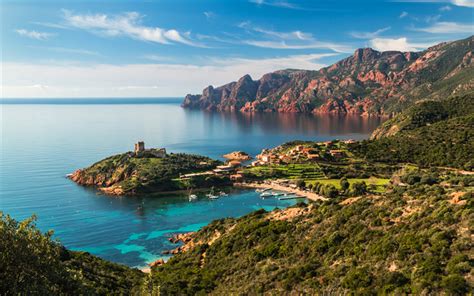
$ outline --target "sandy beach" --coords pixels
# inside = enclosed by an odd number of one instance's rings
[[[273,183],[267,184],[269,183],[234,183],[235,188],[236,187],[246,188],[267,189],[271,189],[273,190],[286,192],[296,194],[307,198],[314,201],[320,200],[325,201],[323,200],[327,200],[327,198],[313,192],[309,192],[302,190],[288,187]]]

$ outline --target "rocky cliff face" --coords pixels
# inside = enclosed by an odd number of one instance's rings
[[[396,51],[380,52],[369,48],[357,49],[353,55],[319,71],[295,70],[283,70],[266,74],[256,82],[247,74],[237,81],[215,88],[208,86],[201,95],[187,95],[184,100],[182,106],[188,108],[223,111],[262,112],[300,112],[373,115],[386,115],[401,110],[415,100],[421,99],[427,96],[442,98],[452,94],[461,94],[474,88],[474,35],[466,39],[437,45],[421,52],[400,52]]]

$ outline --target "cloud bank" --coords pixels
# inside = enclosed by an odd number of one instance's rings
[[[187,93],[199,93],[207,84],[220,85],[235,80],[248,73],[255,79],[260,78],[263,74],[273,71],[287,68],[310,69],[315,70],[327,65],[317,61],[322,58],[336,55],[334,53],[297,55],[278,58],[256,59],[234,58],[229,59],[207,58],[209,65],[167,64],[168,63],[116,65],[109,64],[89,65],[60,65],[25,63],[3,63],[3,84],[1,90],[2,97],[137,97],[183,96]]]
[[[405,36],[400,38],[377,38],[370,40],[370,46],[375,49],[379,51],[417,51],[422,50],[430,46],[440,42],[424,43],[415,43],[409,42]]]

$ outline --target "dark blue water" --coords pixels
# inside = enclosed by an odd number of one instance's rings
[[[214,219],[240,216],[261,208],[269,209],[287,207],[297,201],[262,200],[253,191],[236,191],[228,196],[215,201],[202,198],[190,204],[185,196],[149,196],[137,198],[120,198],[98,195],[95,190],[79,186],[64,177],[76,169],[85,167],[107,156],[131,150],[136,140],[144,140],[148,147],[166,147],[168,151],[194,153],[220,158],[224,154],[234,150],[242,150],[254,155],[264,148],[278,145],[286,141],[298,139],[318,140],[364,138],[379,124],[381,120],[356,117],[338,117],[286,114],[224,114],[185,110],[179,107],[179,100],[173,99],[93,99],[83,99],[76,101],[65,99],[51,102],[51,100],[4,101],[0,106],[2,127],[0,177],[0,209],[18,219],[24,219],[35,213],[38,217],[38,226],[43,230],[54,229],[56,238],[69,248],[88,251],[107,259],[133,266],[142,266],[162,256],[160,252],[176,247],[168,243],[167,238],[173,233],[197,230]]]

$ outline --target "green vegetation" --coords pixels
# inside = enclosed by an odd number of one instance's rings
[[[431,166],[447,166],[466,169],[470,170],[474,168],[473,152],[474,148],[474,95],[469,95],[462,97],[455,97],[442,102],[426,102],[409,110],[406,114],[394,119],[392,124],[398,124],[399,131],[392,136],[380,137],[376,140],[366,140],[352,146],[351,150],[355,155],[371,162],[400,163],[407,162],[426,167]]]
[[[470,229],[474,228],[474,176],[452,169],[433,166],[461,167],[472,170],[473,132],[472,97],[464,96],[441,102],[425,102],[394,119],[387,129],[393,131],[393,122],[399,122],[394,135],[350,145],[346,157],[332,160],[321,157],[315,162],[293,157],[291,162],[257,166],[244,171],[246,177],[255,180],[286,178],[299,187],[308,189],[331,198],[326,202],[299,205],[294,209],[272,212],[259,211],[238,219],[225,219],[214,222],[197,233],[194,239],[195,247],[172,258],[167,264],[154,268],[152,274],[153,283],[165,294],[284,294],[290,292],[296,294],[417,294],[463,295],[473,291],[474,261],[472,257],[473,242]],[[290,142],[276,148],[277,153],[290,153],[297,145],[318,146],[312,142]],[[340,144],[339,150],[347,148]]]
[[[298,206],[303,212],[298,216],[281,220],[274,219],[275,213],[259,211],[238,219],[227,219],[216,221],[201,230],[194,239],[195,242],[204,242],[191,250],[173,257],[167,264],[154,268],[152,275],[154,284],[165,294],[257,294],[261,293],[282,294],[289,292],[308,294],[344,294],[350,292],[358,294],[438,294],[461,295],[472,289],[472,276],[474,261],[469,255],[474,245],[467,229],[474,227],[473,194],[474,177],[441,171],[437,171],[435,184],[428,185],[420,181],[404,187],[393,186],[383,195],[376,197],[364,197],[354,202],[343,205],[339,197],[328,202]],[[415,171],[424,180],[435,171]],[[462,196],[458,203],[452,202],[452,193]],[[462,183],[455,184],[458,178],[463,179]],[[216,234],[220,235],[216,241]]]
[[[474,169],[474,109],[472,96],[463,96],[437,102],[423,102],[396,117],[375,134],[374,139],[351,144],[336,141],[332,143],[290,142],[268,151],[271,163],[243,169],[243,173],[248,180],[257,182],[269,179],[286,179],[297,187],[315,192],[328,197],[328,201],[297,205],[293,208],[268,212],[261,210],[237,219],[223,219],[213,222],[196,233],[184,252],[172,257],[166,264],[154,266],[151,275],[145,279],[140,271],[107,262],[86,253],[68,251],[51,239],[51,233],[42,234],[34,226],[33,219],[17,222],[1,214],[0,235],[0,294],[14,294],[155,295],[304,294],[407,295],[467,295],[474,290],[474,266],[472,230],[474,226],[474,174],[454,168]],[[171,154],[163,158],[143,155],[139,157],[129,153],[107,158],[73,176],[80,183],[105,187],[118,186],[127,193],[193,188],[228,182],[220,177],[198,176],[187,179],[178,178],[180,174],[199,172],[213,168],[219,163],[208,158],[193,155]],[[331,149],[342,151],[343,155],[331,154]],[[303,151],[308,148],[315,149],[310,153]]]
[[[389,184],[390,179],[386,178],[380,178],[373,177],[369,178],[352,178],[346,179],[348,178],[336,179],[319,179],[308,184],[312,184],[319,183],[325,185],[330,185],[334,186],[337,190],[346,190],[355,183],[359,183],[364,182],[368,186],[374,186],[373,191],[380,193],[384,191],[386,186]],[[341,185],[346,184],[345,187]]]
[[[220,162],[203,156],[183,154],[168,154],[162,158],[149,155],[145,157],[141,156],[137,156],[133,153],[125,153],[106,158],[79,172],[77,176],[73,176],[72,179],[80,184],[87,185],[95,185],[101,187],[106,187],[121,188],[121,194],[132,194],[165,191],[182,190],[191,187],[206,187],[215,185],[228,184],[228,180],[222,178],[208,177],[197,177],[190,180],[182,181],[178,177],[183,174],[201,172],[215,168]]]
[[[76,252],[67,250],[57,242],[51,239],[52,232],[42,234],[34,225],[35,217],[19,222],[0,212],[0,275],[0,295],[128,295],[137,293],[142,280],[142,272],[121,265],[108,262],[84,252]]]
[[[312,179],[325,178],[324,173],[321,168],[318,164],[308,163],[303,164],[296,164],[276,165],[258,166],[249,168],[244,171],[247,177],[259,179],[276,178],[299,179]]]
[[[348,182],[347,186],[352,186],[357,182],[363,182],[368,186],[366,192],[379,193],[384,191],[392,174],[402,167],[397,165],[389,165],[381,163],[368,162],[362,159],[355,157],[352,152],[348,150],[348,144],[340,141],[333,141],[330,143],[323,143],[303,141],[293,141],[281,145],[266,152],[279,156],[293,156],[286,163],[282,161],[275,163],[266,164],[249,167],[244,169],[243,173],[247,180],[260,182],[264,180],[273,179],[286,180],[297,185],[297,187],[315,192],[327,197],[333,197],[339,194],[346,195],[353,195],[355,191],[342,188],[340,183],[343,178]],[[316,159],[308,159],[303,152],[293,153],[299,145],[305,148],[314,149],[311,153],[318,152],[320,156]],[[333,157],[328,152],[332,150],[342,151],[343,155],[337,158]],[[300,182],[304,182],[302,186]]]
[[[445,120],[462,116],[466,116],[474,113],[474,95],[473,93],[462,96],[456,96],[440,101],[435,101],[431,100],[419,102],[407,110],[382,124],[374,133],[374,138],[381,138],[402,131],[411,130]]]

